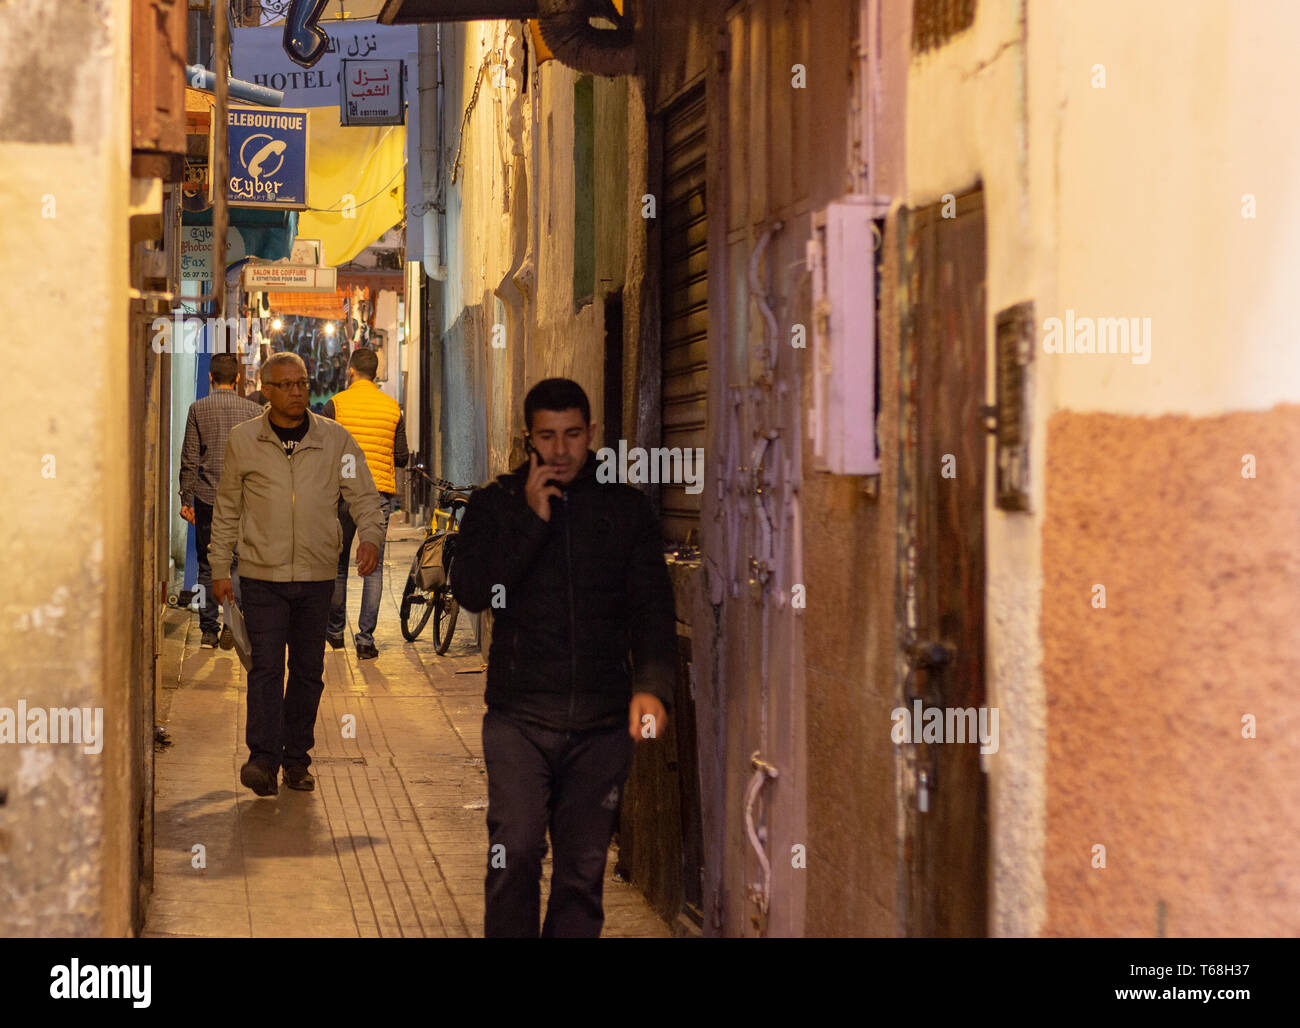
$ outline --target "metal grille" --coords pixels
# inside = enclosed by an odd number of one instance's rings
[[[706,166],[706,96],[702,86],[671,108],[665,116],[664,137],[662,234],[662,447],[701,449],[705,441],[707,378],[707,326],[708,322],[707,233],[705,210]],[[669,484],[662,487],[662,520],[665,537],[681,542],[699,522],[702,493],[688,493],[683,484]]]

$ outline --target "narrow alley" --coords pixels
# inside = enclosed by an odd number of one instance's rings
[[[282,788],[277,797],[254,798],[238,782],[239,767],[245,758],[242,671],[234,651],[199,649],[196,618],[188,611],[169,611],[157,710],[169,742],[155,757],[155,888],[142,935],[149,937],[482,937],[486,790],[481,743],[483,672],[470,617],[461,618],[446,656],[436,656],[427,635],[412,645],[401,640],[396,601],[421,531],[390,527],[384,602],[376,638],[383,660],[358,663],[350,645],[326,654],[326,688],[317,723],[313,764],[317,790],[305,793]],[[604,885],[605,937],[668,937],[669,930],[632,886],[614,875],[617,847],[612,847]],[[351,591],[353,624],[359,607],[359,590]],[[543,880],[543,904],[550,879],[549,858]],[[355,721],[355,735],[344,736],[348,716]]]
[[[559,983],[596,978],[667,994],[674,977],[641,978],[665,951],[686,973],[813,989],[788,952],[857,989],[921,985],[921,1003],[1032,1002],[1221,1001],[1284,995],[1281,944],[1300,938],[1300,363],[1293,300],[1300,277],[1300,2],[1252,0],[0,0],[0,281],[10,286],[0,394],[0,934],[27,972],[0,958],[0,976],[41,1000],[127,999],[118,976],[155,974],[157,1013],[187,1017],[201,975],[292,972],[298,951],[325,961],[323,1003],[336,966],[442,984],[470,964],[494,980],[478,992],[537,1000],[516,964]],[[862,981],[821,957],[821,940],[853,940]],[[552,940],[615,939],[580,962]],[[537,939],[528,959],[496,959],[501,940]],[[1077,939],[1094,943],[1077,966],[1060,957]]]

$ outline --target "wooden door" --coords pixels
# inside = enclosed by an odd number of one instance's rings
[[[910,936],[981,936],[987,934],[987,784],[980,763],[980,709],[985,706],[984,653],[985,561],[984,512],[987,436],[983,414],[986,375],[985,228],[982,191],[978,190],[911,214],[905,238],[909,305],[904,329],[902,363],[904,383],[901,512],[904,528],[900,557],[899,666],[904,682],[903,708],[911,719],[920,699],[922,713],[937,706],[943,713],[943,742],[904,742],[905,846],[902,925]],[[964,710],[975,711],[975,739],[970,741],[970,718]],[[997,725],[985,711],[983,724],[990,730]],[[957,727],[968,741],[955,741]]]

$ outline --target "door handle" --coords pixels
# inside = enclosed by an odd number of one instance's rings
[[[955,655],[952,649],[936,641],[915,643],[906,651],[911,670],[926,670],[945,666],[951,663]]]
[[[956,654],[953,649],[936,641],[916,642],[905,650],[909,667],[904,684],[904,700],[910,708],[918,699],[925,706],[925,699],[913,684],[917,672],[924,672],[927,688],[932,675],[951,665]],[[916,770],[917,784],[916,797],[919,813],[929,813],[931,791],[937,791],[938,781],[938,754],[934,746],[923,743],[920,739],[913,739],[913,745],[926,745],[924,764]],[[933,694],[933,699],[942,703],[943,696],[940,690],[926,689]]]
[[[747,890],[748,898],[756,903],[762,915],[767,915],[771,894],[771,865],[765,850],[766,834],[760,835],[753,822],[753,806],[764,785],[778,777],[778,769],[770,763],[760,759],[760,752],[756,750],[751,757],[751,766],[754,770],[745,796],[745,828],[748,839],[759,860],[763,877],[761,882],[751,884]]]
[[[915,642],[905,649],[909,669],[904,682],[904,699],[909,705],[916,699],[926,699],[912,687],[917,671],[926,672],[926,684],[929,685],[930,673],[949,666],[954,660],[955,650],[936,641]]]

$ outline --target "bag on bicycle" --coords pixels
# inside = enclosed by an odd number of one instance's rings
[[[421,589],[428,590],[445,586],[447,580],[446,571],[449,555],[449,537],[455,534],[449,530],[443,530],[433,534],[422,543],[419,556],[418,583]]]

